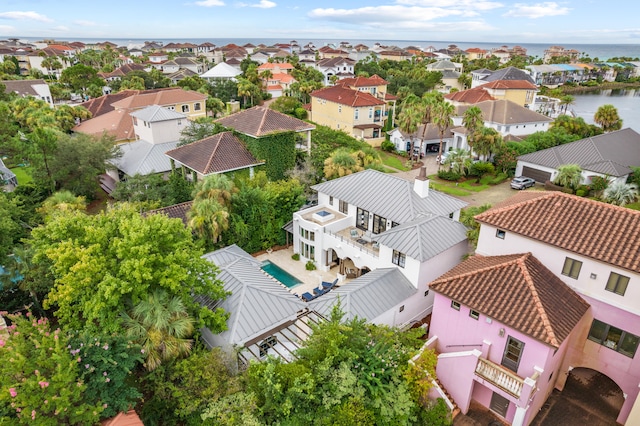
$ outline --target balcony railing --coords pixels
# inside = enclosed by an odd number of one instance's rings
[[[377,258],[379,255],[379,250],[371,249],[360,243],[355,240],[349,236],[347,237],[344,236],[326,229],[325,228],[325,233],[329,234],[339,240],[339,241],[355,248],[362,252]]]
[[[525,380],[501,366],[483,358],[479,358],[476,367],[475,374],[485,379],[506,392],[517,398],[520,398]]]

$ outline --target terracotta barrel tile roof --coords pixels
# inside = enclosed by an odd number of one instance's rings
[[[263,106],[258,106],[245,110],[243,110],[220,119],[216,121],[223,126],[237,131],[244,134],[257,138],[269,135],[275,133],[291,131],[298,132],[315,129],[314,125]]]
[[[447,297],[551,346],[558,347],[568,336],[589,308],[589,304],[544,266],[531,253],[489,257],[473,256],[428,285],[431,289]]]
[[[200,173],[206,175],[241,169],[256,165],[263,164],[255,159],[247,150],[239,139],[230,132],[222,132],[193,143],[176,148],[165,153],[166,155],[191,169]]]
[[[342,85],[336,85],[317,90],[312,92],[311,96],[344,105],[347,105],[353,107],[359,107],[385,105],[385,102],[377,98],[369,93],[351,89]]]
[[[638,273],[640,269],[640,211],[633,210],[559,192],[549,192],[538,197],[517,203],[509,204],[500,208],[493,208],[475,217],[477,221],[545,243],[578,254],[621,268]]]

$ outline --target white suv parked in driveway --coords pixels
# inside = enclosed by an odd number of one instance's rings
[[[535,180],[531,178],[522,176],[518,177],[516,177],[512,180],[510,185],[512,189],[522,190],[535,185]]]

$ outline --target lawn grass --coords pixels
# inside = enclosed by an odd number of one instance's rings
[[[432,188],[450,195],[461,196],[468,196],[474,193],[477,193],[487,189],[494,185],[490,183],[496,180],[496,175],[487,175],[482,178],[478,184],[476,179],[474,178],[459,182],[443,180],[438,177],[439,176],[435,174],[429,176]]]
[[[383,165],[399,170],[404,171],[412,170],[410,168],[406,167],[405,162],[403,158],[393,155],[383,151],[380,151],[380,155]]]
[[[29,183],[33,181],[33,179],[31,175],[31,167],[16,167],[11,169],[10,170],[16,175],[18,182],[18,184],[21,185]]]

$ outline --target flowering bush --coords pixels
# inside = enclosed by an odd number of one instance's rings
[[[79,363],[76,356],[69,352],[67,339],[60,329],[52,330],[47,319],[37,319],[29,313],[25,315],[17,314],[7,316],[13,324],[7,328],[8,336],[0,337],[0,424],[58,425],[63,424],[75,425],[96,424],[103,409],[100,404],[87,403],[85,398],[87,387],[80,375]]]

